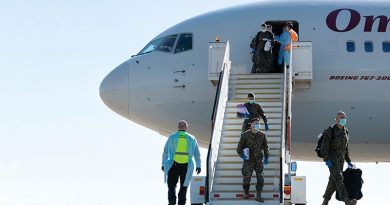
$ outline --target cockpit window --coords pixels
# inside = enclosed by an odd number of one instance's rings
[[[177,37],[177,35],[171,35],[166,37],[165,37],[161,44],[158,46],[156,50],[167,52],[172,52],[173,50],[174,45]]]
[[[163,40],[165,38],[158,38],[160,39],[153,40],[144,47],[137,55],[140,55],[154,51],[160,44]]]
[[[181,34],[178,41],[175,51],[175,53],[183,52],[192,49],[192,34]]]

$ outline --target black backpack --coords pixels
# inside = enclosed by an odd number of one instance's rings
[[[318,140],[317,145],[315,151],[316,152],[318,157],[320,158],[324,158],[323,153],[321,150],[323,139],[324,135],[327,130],[324,130],[319,139]],[[332,139],[334,135],[334,129],[333,127],[329,127],[328,129],[330,128],[332,132]]]
[[[361,193],[362,186],[364,182],[362,178],[362,170],[360,169],[355,169],[347,168],[343,173],[344,180],[343,181],[344,184],[347,192],[348,194],[349,199],[353,199],[360,200],[363,196],[362,191]],[[342,201],[342,199],[340,197],[338,192],[336,192],[336,199],[340,201]]]
[[[321,133],[321,137],[318,140],[317,145],[315,151],[316,152],[318,157],[320,158],[324,158],[323,153],[323,151],[321,149],[324,135],[327,130],[324,130],[322,134]],[[328,130],[330,127],[332,134],[331,132],[332,139],[332,141],[335,133],[335,129],[334,131],[336,125],[333,125],[333,127],[329,126]],[[348,130],[346,130],[346,134],[348,135]]]

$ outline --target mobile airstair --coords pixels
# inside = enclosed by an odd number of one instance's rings
[[[216,43],[210,43],[209,64],[210,81],[217,86],[217,90],[212,117],[212,136],[210,142],[207,159],[207,175],[205,181],[205,198],[206,204],[215,205],[260,204],[287,204],[289,197],[285,195],[290,193],[291,187],[286,186],[285,179],[291,176],[290,169],[291,164],[290,157],[290,149],[291,145],[290,134],[291,110],[291,102],[293,83],[293,76],[298,76],[307,82],[311,83],[305,76],[311,75],[311,73],[295,73],[287,66],[284,67],[284,73],[270,74],[235,74],[231,68],[229,42],[223,43],[218,42]],[[270,130],[265,132],[270,150],[269,164],[264,167],[263,178],[264,176],[264,185],[262,196],[265,200],[265,203],[260,203],[254,200],[256,195],[255,186],[256,182],[255,171],[252,176],[250,191],[250,199],[243,199],[242,178],[241,170],[243,161],[237,154],[236,149],[240,138],[243,119],[237,118],[236,113],[237,112],[236,105],[247,102],[247,94],[251,92],[255,93],[257,102],[261,105],[267,116]],[[291,56],[290,65],[293,57]]]

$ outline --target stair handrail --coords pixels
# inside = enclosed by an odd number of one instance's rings
[[[222,131],[225,110],[228,99],[229,82],[231,66],[230,55],[230,45],[228,40],[226,46],[224,57],[218,83],[214,104],[211,120],[211,130],[212,130],[208,152],[207,157],[206,183],[206,187],[205,198],[206,202],[210,202],[210,193],[212,190],[212,186],[214,178],[215,170]]]
[[[291,104],[293,84],[292,61],[292,46],[290,46],[289,59],[288,65],[285,61],[284,64],[284,71],[283,95],[283,102],[282,109],[283,107],[282,120],[282,139],[280,145],[281,156],[280,167],[280,203],[282,203],[284,199],[283,198],[283,178],[284,180],[283,172],[284,174],[283,167],[283,163],[290,165],[291,138]],[[290,168],[288,165],[288,172],[290,176]],[[289,43],[292,45],[292,42]],[[283,158],[285,161],[283,162]]]

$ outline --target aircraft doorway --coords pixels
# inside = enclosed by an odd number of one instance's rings
[[[266,21],[265,24],[273,26],[272,27],[272,32],[274,33],[275,37],[278,36],[279,36],[283,33],[283,29],[286,25],[287,22],[292,22],[293,26],[293,30],[298,34],[298,39],[299,37],[299,24],[297,21],[293,20],[280,20],[278,21]],[[273,61],[274,63],[275,72],[279,73],[283,73],[283,67],[278,65],[277,60],[279,56],[280,44],[281,43],[276,42],[273,47],[272,50],[275,60]]]

